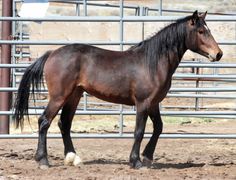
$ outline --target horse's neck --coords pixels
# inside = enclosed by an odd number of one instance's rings
[[[180,33],[179,36],[171,35],[173,34],[168,34],[169,37],[170,35],[173,39],[169,41],[167,52],[167,56],[165,57],[168,59],[169,67],[170,65],[169,73],[173,74],[176,70],[183,56],[187,50],[186,46],[185,41],[186,34],[184,32],[180,31],[181,35]],[[163,43],[165,43],[164,41]]]
[[[171,75],[173,75],[177,68],[179,64],[180,63],[183,56],[187,49],[186,49],[184,45],[179,44],[179,45],[169,51],[167,57],[166,57],[167,59],[165,63],[168,63],[168,68],[169,66],[168,70]]]

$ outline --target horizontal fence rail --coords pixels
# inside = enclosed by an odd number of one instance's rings
[[[178,139],[236,139],[236,135],[234,134],[189,134],[185,133],[187,134],[162,134],[161,133],[160,138],[167,139],[171,138]],[[109,139],[116,138],[133,138],[134,136],[133,134],[129,133],[124,133],[121,135],[117,133],[99,134],[98,134],[88,133],[90,134],[82,133],[79,134],[71,133],[71,136],[73,139],[78,138],[93,138],[91,139],[98,138],[111,138]],[[38,134],[16,134],[14,135],[0,135],[0,139],[23,139],[21,138],[28,139],[36,139],[38,138]],[[47,138],[54,139],[61,138],[63,137],[59,134],[51,134],[51,133],[47,135]],[[144,136],[144,138],[150,138],[151,136],[151,134],[146,133]]]
[[[236,68],[236,63],[222,63],[214,62],[210,63],[200,62],[202,63],[196,62],[197,63],[193,62],[183,62],[179,64],[180,69],[181,67],[185,67],[186,69],[186,67],[205,68]],[[0,64],[0,68],[26,68],[31,64],[24,64],[19,63],[17,64]]]
[[[139,43],[141,41],[111,41],[113,42],[107,41],[92,41],[94,42],[88,41],[66,41],[60,40],[62,41],[56,40],[46,41],[30,40],[32,41],[28,40],[24,41],[20,40],[15,41],[9,40],[0,40],[0,44],[4,44],[19,45],[61,45],[78,44],[82,44],[99,45],[121,45],[119,44],[126,45],[134,45]],[[217,43],[221,45],[236,45],[236,41],[232,41],[234,40],[230,41],[218,41]]]
[[[234,88],[235,87],[230,87],[226,88],[218,87],[213,88],[211,87],[207,88],[209,87],[197,88],[181,88],[173,87],[175,88],[170,88],[169,92],[234,92],[236,91],[236,87]],[[0,87],[0,92],[7,92],[5,91],[13,92],[17,92],[18,88],[10,87]],[[35,92],[41,92],[41,89],[40,91],[35,90]],[[42,91],[46,92],[46,90],[42,90]]]
[[[59,16],[61,17],[55,16],[47,16],[49,17],[39,18],[19,17],[0,17],[0,21],[33,21],[38,22],[42,21],[47,22],[56,22],[54,21],[61,22],[110,22],[121,22],[119,21],[128,22],[169,22],[174,21],[180,18],[179,16],[138,16],[140,17],[134,16],[126,16],[122,17],[118,16],[68,16],[70,17],[64,16]],[[224,16],[216,15],[214,16],[208,16],[206,17],[206,21],[221,22],[232,22],[236,21],[236,16]]]
[[[223,115],[236,116],[236,111],[161,111],[161,115],[168,116],[192,116],[211,115]],[[102,115],[106,114],[107,115],[120,115],[121,112],[124,115],[135,115],[136,113],[136,111],[129,111],[125,110],[119,111],[121,110],[114,111],[116,110],[104,111],[99,111],[101,110],[93,111],[86,111],[82,110],[78,111],[78,110],[74,113],[77,115]],[[43,110],[31,110],[29,113],[29,115],[38,115],[43,113]],[[13,115],[13,111],[0,111],[0,115]],[[60,115],[60,112],[59,113]]]

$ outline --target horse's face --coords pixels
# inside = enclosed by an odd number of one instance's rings
[[[195,11],[192,16],[192,18],[188,21],[187,26],[187,31],[186,44],[187,48],[208,58],[212,61],[219,61],[221,58],[223,54],[222,50],[219,47],[206,24],[205,19],[207,12],[204,13],[199,15],[197,11]]]

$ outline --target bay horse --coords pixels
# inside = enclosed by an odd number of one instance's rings
[[[134,142],[130,156],[130,165],[134,168],[138,168],[152,163],[154,151],[160,134],[162,133],[163,125],[160,114],[159,107],[159,103],[165,98],[168,91],[170,89],[172,76],[179,64],[186,50],[190,50],[206,57],[213,61],[219,61],[223,54],[213,37],[205,21],[206,13],[198,13],[196,10],[192,15],[179,19],[161,30],[151,37],[124,51],[113,51],[103,49],[89,45],[81,44],[73,44],[64,46],[52,51],[47,52],[26,69],[21,81],[16,99],[14,116],[16,127],[23,126],[24,119],[24,115],[28,115],[28,103],[31,88],[33,94],[39,87],[42,81],[44,75],[48,89],[49,97],[48,105],[38,120],[39,135],[38,138],[38,145],[35,158],[41,168],[49,167],[47,155],[47,132],[53,119],[62,108],[61,116],[58,124],[63,138],[65,158],[65,164],[78,165],[81,161],[79,157],[76,153],[71,139],[70,132],[73,117],[80,99],[84,91],[100,99],[110,102],[128,105],[136,106],[136,124],[134,134]],[[140,145],[142,141],[148,116],[149,116],[153,124],[153,133],[142,154],[144,158],[141,161],[140,154]]]

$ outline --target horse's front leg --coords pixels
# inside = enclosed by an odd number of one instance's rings
[[[140,159],[140,146],[144,135],[146,123],[148,115],[147,112],[146,107],[141,106],[137,106],[136,123],[134,135],[135,140],[134,141],[134,142],[130,156],[130,159],[131,167],[138,169],[138,168],[142,167],[142,163]]]
[[[151,110],[150,109],[149,116],[153,123],[153,133],[151,137],[142,154],[144,158],[143,161],[144,165],[149,167],[150,166],[151,166],[153,160],[153,156],[156,146],[157,142],[159,137],[162,132],[163,128],[163,125],[162,120],[160,115],[159,104]]]

